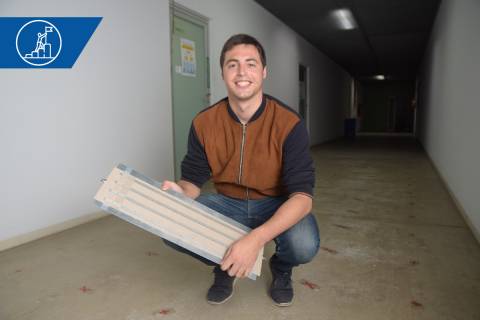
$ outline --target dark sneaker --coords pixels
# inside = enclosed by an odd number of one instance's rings
[[[231,298],[233,294],[233,290],[234,284],[236,280],[236,277],[230,277],[227,272],[221,270],[220,266],[216,266],[213,271],[215,275],[213,284],[208,291],[207,296],[207,302],[211,304],[221,304],[225,302]]]
[[[291,278],[292,271],[286,272],[281,272],[275,269],[272,264],[272,260],[270,258],[269,264],[272,275],[272,281],[270,289],[270,295],[275,304],[275,305],[283,307],[291,305],[293,301],[293,296],[294,296]]]

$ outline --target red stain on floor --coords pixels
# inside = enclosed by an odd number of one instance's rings
[[[83,287],[79,288],[80,291],[84,293],[88,293],[93,291],[94,290],[85,286],[81,286]]]
[[[175,310],[171,308],[166,308],[168,309],[162,309],[154,312],[153,315],[159,315],[163,316],[174,313],[175,311]]]
[[[316,284],[304,279],[303,279],[299,282],[303,285],[308,288],[312,290],[319,290],[320,287]]]
[[[411,305],[418,308],[422,308],[423,306],[424,305],[414,300],[412,300],[411,303]]]
[[[321,249],[332,254],[338,254],[338,251],[335,250],[327,247],[320,247]]]

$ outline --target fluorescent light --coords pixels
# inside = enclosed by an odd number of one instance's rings
[[[347,30],[354,29],[358,26],[357,25],[353,16],[352,12],[348,9],[339,9],[332,11],[331,15],[335,20],[339,28]]]
[[[376,75],[372,77],[375,79],[378,80],[385,80],[385,76],[383,75]]]

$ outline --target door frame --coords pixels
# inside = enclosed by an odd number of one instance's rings
[[[173,24],[174,20],[174,15],[182,19],[187,20],[192,23],[199,25],[204,28],[204,43],[206,62],[207,91],[206,96],[207,105],[211,104],[211,88],[209,46],[209,18],[174,1],[170,0],[169,4],[170,12],[169,16],[170,20],[169,22],[170,28],[170,72],[171,94],[172,135],[172,139],[174,172],[173,173],[175,180],[181,179],[175,175],[177,160],[175,149],[175,127],[174,114],[175,110],[174,107],[175,103],[174,99],[173,76],[175,65],[172,60],[173,58],[173,34],[174,28]]]
[[[302,63],[298,63],[300,71],[300,68],[304,68],[305,72],[305,119],[304,119],[307,130],[307,131],[310,135],[310,87],[309,89],[310,83],[310,67],[307,65]],[[300,106],[298,106],[299,110],[299,114],[300,112]]]

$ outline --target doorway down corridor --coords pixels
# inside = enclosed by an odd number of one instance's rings
[[[480,248],[423,150],[414,139],[403,137],[360,137],[353,141],[341,140],[316,146],[312,150],[316,167],[316,182],[314,212],[320,225],[321,249],[313,262],[295,269],[293,277],[295,293],[294,304],[288,308],[275,307],[266,293],[271,277],[265,262],[262,276],[256,281],[244,280],[237,282],[233,298],[223,305],[211,306],[205,301],[205,293],[212,280],[211,270],[199,263],[166,247],[161,239],[112,216],[106,217],[0,253],[0,319],[10,320],[103,319],[354,319],[480,319]],[[270,244],[265,253],[267,259],[274,249]]]

